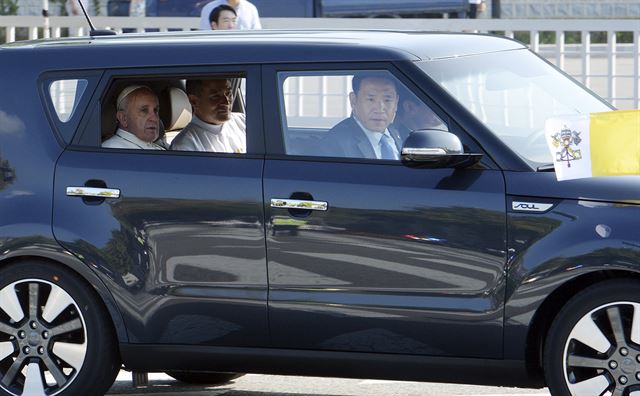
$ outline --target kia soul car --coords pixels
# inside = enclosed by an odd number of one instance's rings
[[[260,32],[166,33],[74,38],[13,43],[0,46],[0,374],[0,394],[88,395],[106,393],[120,367],[137,372],[166,372],[185,382],[221,383],[244,373],[257,373],[399,379],[537,387],[548,386],[553,395],[640,395],[640,176],[586,178],[559,182],[544,138],[545,119],[613,110],[610,105],[516,41],[486,35],[379,31],[264,31]],[[172,142],[195,117],[195,94],[187,94],[190,80],[228,80],[228,109],[246,119],[244,146],[231,152],[176,150]],[[156,99],[157,150],[102,147],[118,130],[122,92],[143,85]],[[394,158],[368,146],[369,155],[331,150],[337,124],[356,117],[363,128],[377,122],[384,131],[401,131],[405,116],[409,115]],[[385,81],[387,93],[359,97],[354,81],[365,75]]]

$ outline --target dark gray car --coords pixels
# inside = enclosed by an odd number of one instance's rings
[[[268,31],[258,32],[141,34],[34,41],[0,45],[0,246],[0,394],[88,395],[105,393],[121,366],[134,371],[163,371],[187,382],[221,383],[241,372],[399,379],[548,387],[554,395],[640,395],[640,177],[624,176],[557,181],[543,132],[546,118],[613,110],[607,103],[515,41],[485,35],[434,33],[337,31]],[[197,122],[212,130],[198,100],[221,100],[189,88],[192,80],[228,80],[230,101],[223,111],[244,122],[245,143],[230,150],[196,151],[170,149],[172,139]],[[121,92],[140,86],[157,99],[158,114],[145,114],[158,138],[145,144],[158,150],[101,147],[125,126]],[[373,141],[387,133],[397,152],[388,158]]]

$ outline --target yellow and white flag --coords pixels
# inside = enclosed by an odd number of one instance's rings
[[[553,158],[556,175],[558,181],[581,178],[601,176],[640,175],[640,110],[623,110],[582,115],[551,118],[546,121],[545,132],[547,143]]]

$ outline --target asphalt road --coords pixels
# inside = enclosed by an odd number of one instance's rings
[[[149,373],[149,383],[148,387],[132,388],[130,373],[122,371],[108,395],[125,395],[164,396],[171,395],[194,396],[378,396],[523,396],[549,396],[549,392],[545,389],[527,389],[475,386],[469,385],[424,383],[418,382],[327,378],[257,375],[246,375],[226,384],[216,387],[197,386],[183,384],[161,373]]]

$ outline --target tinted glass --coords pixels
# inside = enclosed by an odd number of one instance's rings
[[[215,76],[202,76],[161,77],[141,80],[123,79],[114,80],[106,95],[102,108],[101,144],[103,148],[160,150],[188,151],[241,154],[246,153],[246,79],[228,75]]]
[[[411,131],[419,129],[447,129],[446,125],[435,114],[429,107],[390,73],[386,71],[348,71],[338,72],[333,71],[324,73],[315,72],[309,73],[280,73],[280,100],[286,153],[293,155],[323,156],[380,159],[400,159],[398,154],[403,142]],[[395,158],[383,158],[384,145],[395,146],[395,154],[388,154]],[[354,83],[354,76],[360,76],[355,81],[362,81]],[[382,135],[388,135],[383,140]]]
[[[525,159],[535,164],[551,163],[552,159],[545,143],[544,129],[546,118],[612,110],[606,103],[566,76],[527,50],[512,51],[440,60],[417,62],[420,67],[443,87],[516,152]]]

